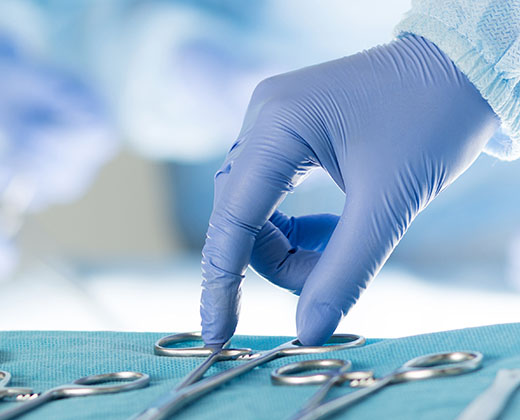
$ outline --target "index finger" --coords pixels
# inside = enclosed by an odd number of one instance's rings
[[[203,252],[202,266],[203,274],[201,303],[202,335],[206,344],[211,345],[225,343],[233,334],[237,325],[240,303],[240,286],[250,259],[256,236],[286,194],[292,190],[299,176],[304,174],[314,163],[308,158],[311,154],[308,145],[299,138],[293,135],[274,119],[269,119],[269,122],[258,121],[248,134],[239,151],[215,177],[216,195]]]

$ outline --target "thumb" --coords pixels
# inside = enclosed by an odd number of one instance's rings
[[[277,210],[271,216],[270,220],[287,238],[294,247],[299,247],[308,250],[317,251],[321,253],[324,249],[337,224],[339,217],[334,214],[314,214],[296,217],[289,217]]]
[[[295,294],[299,295],[305,282],[327,244],[340,217],[330,214],[318,214],[296,217],[288,217],[280,211],[275,211],[257,236],[250,261],[252,268],[259,274],[271,282],[290,291]]]
[[[341,320],[355,303],[369,282],[374,277],[384,264],[404,233],[411,220],[409,207],[401,204],[397,209],[388,205],[389,201],[385,200],[384,193],[375,194],[365,190],[357,194],[353,190],[349,195],[343,213],[325,250],[306,281],[299,300],[296,317],[298,337],[303,345],[321,345],[331,336]],[[382,198],[375,201],[373,196]]]
[[[250,262],[252,268],[263,277],[274,284],[290,291],[295,294],[299,295],[309,274],[320,257],[321,253],[314,251],[301,248],[297,246],[293,246],[281,230],[268,220],[258,235],[257,235]]]

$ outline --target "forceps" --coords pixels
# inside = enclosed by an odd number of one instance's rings
[[[374,378],[372,371],[349,372],[352,362],[334,359],[298,362],[290,364],[274,370],[271,374],[272,381],[277,384],[299,385],[312,384],[324,384],[301,410],[296,413],[291,419],[296,420],[314,420],[331,415],[353,404],[369,395],[390,384],[445,376],[458,375],[476,370],[480,367],[483,356],[480,352],[451,352],[432,354],[418,357],[410,360],[391,373],[379,379]],[[351,387],[363,387],[363,389],[341,396],[327,402],[323,402],[329,391],[335,386],[349,381]],[[324,369],[330,369],[317,373],[300,376],[299,373]]]
[[[11,379],[11,374],[8,372],[0,370],[0,400],[6,397],[13,397],[17,398],[21,397],[25,397],[32,394],[32,390],[29,388],[7,387],[7,386]]]
[[[150,377],[146,374],[135,372],[118,372],[87,376],[76,380],[70,384],[59,386],[46,391],[37,397],[22,403],[10,409],[0,412],[0,420],[6,420],[15,418],[44,404],[50,401],[63,398],[116,393],[124,391],[128,391],[145,387],[149,384]],[[118,385],[100,385],[111,381],[126,381]]]
[[[199,357],[207,357],[207,359],[186,377],[181,384],[166,394],[149,408],[131,419],[136,420],[157,420],[166,418],[176,412],[184,406],[197,398],[206,394],[232,379],[248,372],[261,365],[280,357],[295,355],[322,353],[361,346],[365,343],[365,338],[359,335],[345,334],[333,335],[328,342],[333,345],[314,347],[302,346],[297,339],[292,340],[270,350],[255,353],[249,349],[232,349],[226,348],[227,344],[221,348],[200,347],[178,348],[166,348],[167,344],[179,343],[189,341],[202,340],[200,333],[185,333],[168,336],[161,339],[155,344],[155,353],[162,356]],[[217,361],[232,359],[244,360],[244,363],[204,379],[201,379],[205,372]]]

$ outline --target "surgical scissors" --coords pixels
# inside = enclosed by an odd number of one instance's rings
[[[349,372],[352,362],[335,359],[331,359],[291,363],[275,370],[271,374],[272,381],[277,384],[299,385],[310,384],[324,384],[301,410],[296,413],[291,419],[296,420],[316,420],[334,414],[388,385],[397,383],[445,376],[458,375],[476,370],[480,367],[483,357],[480,352],[449,352],[425,355],[410,360],[391,373],[379,379],[374,378],[373,373],[369,371]],[[364,388],[331,400],[327,402],[323,402],[329,391],[335,386],[348,381],[351,386]],[[297,375],[302,372],[315,371],[323,368],[328,369],[319,373],[304,375]]]
[[[7,386],[11,379],[11,374],[8,372],[0,370],[0,400],[6,397],[16,397],[14,398],[23,397],[32,394],[32,389],[28,388],[9,387]]]
[[[297,355],[321,353],[361,346],[365,343],[365,338],[359,335],[345,334],[336,334],[328,341],[331,345],[314,347],[302,346],[296,338],[269,350],[256,353],[249,349],[232,349],[226,348],[228,343],[221,348],[200,347],[178,348],[167,348],[166,345],[170,344],[196,340],[202,340],[200,333],[184,333],[164,337],[155,344],[155,353],[162,356],[199,357],[207,357],[207,359],[193,371],[176,387],[132,419],[137,420],[157,420],[164,419],[173,414],[192,401],[210,392],[219,386],[261,365],[280,357]],[[204,379],[201,379],[205,372],[217,361],[231,359],[246,360],[243,364],[229,369]]]
[[[15,418],[44,404],[52,400],[64,398],[115,393],[133,390],[145,387],[149,384],[150,377],[146,374],[135,372],[118,372],[87,376],[76,380],[69,384],[56,387],[46,391],[37,397],[26,401],[17,406],[7,410],[0,412],[0,420],[6,420]],[[126,381],[117,385],[100,385],[111,381]]]

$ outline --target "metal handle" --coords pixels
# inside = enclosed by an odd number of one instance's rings
[[[290,342],[292,346],[281,349],[280,355],[288,356],[291,355],[295,355],[314,354],[334,351],[338,351],[355,347],[359,347],[365,344],[366,340],[363,336],[352,334],[335,334],[328,339],[324,346],[304,346],[296,339]]]
[[[9,372],[0,370],[0,399],[7,397],[31,397],[34,395],[32,389],[28,388],[11,387],[7,387],[7,386],[11,379],[11,375]]]
[[[10,381],[11,377],[11,375],[10,373],[6,371],[0,370],[0,388],[6,387]]]
[[[421,379],[425,379],[443,376],[448,376],[457,375],[476,370],[480,367],[484,356],[478,352],[460,352],[454,352],[438,353],[421,356],[413,359],[405,363],[402,368],[393,373],[394,378],[392,382],[397,382]]]
[[[143,388],[149,385],[150,379],[149,375],[142,373],[130,371],[101,374],[87,376],[76,380],[70,385],[61,386],[48,391],[53,393],[58,398],[64,397],[81,396],[100,394],[115,393]],[[116,385],[102,385],[108,382],[114,381],[126,381]]]
[[[352,364],[349,360],[331,359],[323,359],[321,360],[310,360],[291,363],[276,369],[271,372],[271,379],[274,384],[281,385],[311,385],[322,384],[326,382],[332,377],[338,375],[338,369],[343,368],[348,370]],[[303,372],[310,372],[313,371],[319,371],[319,372],[303,375],[299,374]]]
[[[373,371],[356,371],[348,372],[352,364],[349,360],[333,359],[323,359],[321,360],[314,360],[302,361],[289,364],[276,369],[271,372],[271,379],[274,384],[279,385],[310,385],[323,384],[327,382],[332,378],[338,376],[336,384],[340,384],[346,382],[354,383],[356,387],[360,383],[364,383],[373,379]],[[317,371],[318,372],[305,375],[299,375],[299,373]]]
[[[31,388],[8,387],[9,388],[0,388],[0,399],[6,398],[6,397],[10,398],[14,397],[18,401],[23,401],[29,398],[35,398],[38,394],[34,394]]]
[[[163,337],[156,342],[154,346],[154,352],[156,355],[172,357],[208,357],[217,351],[220,351],[220,360],[223,360],[227,358],[232,359],[236,358],[240,356],[250,355],[253,351],[247,348],[241,349],[228,349],[230,342],[226,342],[224,345],[225,351],[219,348],[203,347],[176,347],[178,348],[166,347],[169,345],[195,341],[202,341],[202,337],[200,332],[189,332],[185,333],[179,333]]]

